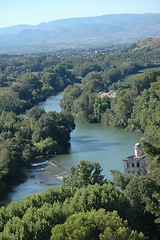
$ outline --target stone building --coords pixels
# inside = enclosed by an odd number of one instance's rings
[[[146,157],[143,152],[143,150],[140,143],[138,142],[137,142],[134,147],[134,155],[127,156],[124,160],[123,158],[124,163],[124,167],[125,173],[138,175],[145,176],[147,172],[146,169]]]

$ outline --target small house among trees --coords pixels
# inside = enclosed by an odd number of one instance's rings
[[[147,172],[146,167],[146,157],[143,152],[141,145],[139,142],[137,142],[134,147],[134,155],[127,156],[124,160],[123,158],[124,164],[125,173],[138,175],[145,176]]]

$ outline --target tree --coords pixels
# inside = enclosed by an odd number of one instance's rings
[[[5,174],[7,173],[6,177],[9,178],[7,177],[13,178],[17,177],[17,173],[19,172],[19,168],[21,165],[22,164],[23,166],[22,153],[23,148],[21,140],[22,139],[12,138],[7,140],[1,145],[1,149],[0,149],[2,154],[1,156],[1,160],[3,167],[3,174]]]
[[[70,133],[74,130],[75,126],[73,117],[69,114],[63,113],[58,113],[54,111],[53,111],[41,115],[41,116],[35,124],[33,135],[32,134],[33,143],[37,145],[42,151],[43,152],[44,148],[46,153],[49,150],[50,153],[54,151],[57,152],[61,152],[66,150],[69,145],[70,137]],[[48,142],[50,147],[46,149],[47,145]],[[50,150],[53,146],[54,150]]]
[[[160,193],[156,192],[155,191],[152,195],[152,199],[148,198],[146,198],[146,209],[150,212],[155,215],[156,219],[155,218],[155,223],[160,224]]]
[[[112,124],[116,126],[123,127],[127,127],[128,125],[128,119],[130,118],[132,111],[133,106],[132,91],[124,90],[119,90],[116,95],[116,98],[112,101],[111,108],[113,111],[114,118],[114,122]]]
[[[95,98],[94,109],[94,113],[98,121],[101,122],[101,115],[108,109],[106,108],[110,108],[110,99],[107,97],[101,97],[97,96],[99,97]]]
[[[39,154],[43,156],[46,155],[54,155],[57,150],[57,142],[52,139],[53,138],[47,137],[46,139],[42,140],[35,144],[39,153],[41,153]]]
[[[107,211],[111,211],[116,210],[121,218],[126,219],[132,227],[134,218],[134,213],[130,203],[128,199],[123,192],[118,190],[110,184],[106,184],[101,185],[97,184],[85,186],[82,188],[76,190],[72,199],[67,201],[72,210],[72,213],[77,212],[84,212],[92,210],[90,209],[95,209],[97,210],[101,208],[103,208]]]
[[[76,85],[72,85],[74,86],[68,86],[64,91],[63,99],[61,101],[60,105],[62,109],[67,111],[70,112],[74,112],[73,109],[73,104],[76,99],[80,96],[82,91],[80,87]]]
[[[8,93],[4,93],[0,94],[0,112],[5,111],[11,112],[20,113],[23,108],[22,106],[22,102],[18,99],[18,95],[14,92],[10,92]]]
[[[36,107],[34,107],[26,111],[26,117],[31,118],[32,118],[36,121],[41,117],[44,112],[45,114],[45,110],[42,108]]]
[[[3,230],[3,235],[1,235],[1,232],[0,234],[0,238],[3,239],[3,240],[7,240],[22,239],[22,232],[21,228],[22,230],[21,219],[18,217],[12,217],[14,218],[10,218],[5,227],[4,232]],[[2,238],[1,237],[2,236]]]
[[[128,240],[128,239],[132,240],[136,240],[145,239],[144,235],[141,233],[138,234],[136,231],[131,230],[128,226],[127,221],[123,221],[118,215],[116,211],[111,212],[107,212],[106,213],[104,209],[99,209],[98,211],[92,210],[89,212],[84,213],[84,212],[77,213],[70,216],[64,224],[61,224],[56,226],[52,229],[52,233],[51,240],[66,240],[70,239],[77,240],[77,239],[82,240],[94,239],[97,240]]]
[[[89,91],[96,93],[100,91],[103,91],[104,89],[104,82],[102,76],[102,74],[97,72],[91,72],[87,74],[83,80],[83,82],[84,88],[88,90]]]
[[[155,218],[155,216],[150,213],[151,212],[146,211],[146,199],[153,199],[152,196],[156,190],[158,193],[160,189],[159,187],[154,180],[153,180],[148,176],[134,176],[127,186],[126,187],[125,191],[126,195],[129,199],[132,207],[133,207],[135,211],[137,216],[136,227],[145,234],[145,235],[150,237],[150,239],[154,239],[154,238],[159,236],[160,232],[160,228],[155,222],[154,224]]]
[[[102,175],[102,169],[99,163],[89,162],[90,161],[81,160],[77,165],[76,167],[72,167],[70,170],[69,174],[64,180],[65,187],[66,186],[79,187],[86,186],[90,184],[93,185],[96,183],[100,184],[101,185],[105,183],[106,183],[106,179],[104,179],[104,175]]]
[[[113,174],[113,178],[112,182],[114,183],[114,186],[119,188],[123,190],[125,189],[128,183],[129,183],[133,176],[130,174],[124,174],[117,170],[111,170],[112,176]]]

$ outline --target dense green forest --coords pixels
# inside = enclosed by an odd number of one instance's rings
[[[57,240],[70,239],[81,239],[85,240],[92,239],[112,239],[123,240],[157,239],[160,232],[158,223],[160,219],[159,213],[158,196],[159,187],[150,174],[144,177],[138,176],[132,177],[114,172],[114,182],[107,182],[101,172],[101,166],[97,163],[87,162],[83,160],[76,166],[71,168],[69,175],[64,180],[64,185],[56,189],[50,188],[42,194],[36,194],[32,196],[25,197],[23,201],[17,202],[13,202],[6,207],[1,207],[0,212],[0,239],[12,240],[15,239],[23,239],[27,240],[34,239],[53,239]],[[122,182],[123,188],[121,190],[117,188]]]
[[[79,81],[77,77],[72,72],[62,65],[56,56],[1,56],[0,65],[0,146],[0,201],[7,190],[6,186],[10,185],[10,183],[17,182],[22,176],[24,166],[25,167],[30,167],[32,162],[39,156],[45,158],[49,156],[67,151],[70,145],[70,134],[75,127],[73,116],[67,112],[59,113],[54,112],[46,113],[44,110],[33,106],[38,102],[46,99],[46,97],[61,91],[68,85]]]
[[[126,46],[116,46],[104,49],[95,49],[80,51],[67,50],[51,54],[45,54],[26,56],[22,55],[0,55],[0,198],[5,192],[9,183],[15,181],[21,174],[23,167],[30,167],[31,163],[40,156],[45,158],[65,151],[69,148],[71,131],[75,128],[74,118],[79,121],[99,122],[117,127],[121,127],[131,130],[144,132],[144,138],[141,140],[147,157],[147,166],[148,174],[144,176],[134,176],[123,174],[116,170],[112,171],[113,179],[110,183],[103,177],[101,166],[97,163],[82,161],[76,166],[71,168],[69,174],[64,180],[63,185],[57,189],[50,188],[41,195],[37,194],[26,198],[20,202],[14,202],[5,207],[0,207],[0,239],[29,239],[54,239],[58,240],[65,239],[115,239],[119,240],[136,239],[157,239],[160,234],[160,215],[159,202],[160,196],[159,192],[160,188],[159,172],[160,162],[160,66],[160,47],[156,46],[139,48],[136,44]],[[61,103],[62,113],[51,112],[47,113],[42,109],[35,107],[35,104],[64,89],[64,97]]]

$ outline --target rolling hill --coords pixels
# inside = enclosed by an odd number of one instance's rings
[[[0,53],[23,52],[34,52],[51,51],[66,48],[101,47],[112,44],[117,43],[124,43],[131,42],[151,37],[155,37],[160,35],[160,14],[153,14],[149,13],[147,14],[117,14],[100,16],[96,17],[76,18],[58,20],[47,23],[41,23],[38,25],[18,25],[5,28],[0,28]]]

